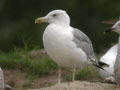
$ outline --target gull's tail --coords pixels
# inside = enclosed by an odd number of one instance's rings
[[[109,65],[105,63],[100,61],[96,62],[97,61],[92,61],[92,64],[97,67],[103,70],[105,69],[102,67],[109,67]]]
[[[109,65],[103,62],[99,61],[98,60],[99,65],[103,67],[109,67]]]

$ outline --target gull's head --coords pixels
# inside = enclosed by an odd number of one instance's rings
[[[70,19],[67,13],[65,12],[67,11],[61,10],[54,10],[50,12],[46,15],[47,16],[37,18],[35,21],[35,23],[49,22],[47,23],[51,24],[55,24],[66,25],[66,26],[70,25]]]
[[[112,32],[110,31],[116,32],[120,34],[120,20],[118,21],[111,27],[105,30],[105,33]]]

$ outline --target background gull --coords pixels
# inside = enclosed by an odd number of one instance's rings
[[[94,53],[91,41],[90,40],[86,34],[85,34],[81,31],[77,29],[70,26],[70,19],[68,15],[65,11],[61,10],[55,10],[48,13],[45,17],[41,17],[35,20],[35,23],[48,22],[49,24],[46,28],[43,35],[43,41],[44,47],[47,53],[51,59],[57,63],[59,67],[58,82],[59,84],[61,81],[61,66],[65,67],[69,67],[73,68],[73,75],[72,79],[74,82],[76,69],[84,65],[82,64],[92,64],[99,68],[103,69],[101,65],[106,65],[105,63],[99,62],[97,60],[94,54]]]
[[[117,56],[117,47],[119,46],[117,44],[112,46],[100,59],[100,61],[101,61],[109,65],[109,67],[103,67],[104,68],[104,70],[101,69],[99,70],[100,75],[102,78],[105,79],[107,82],[109,81],[109,82],[114,82],[113,74],[114,75],[114,64],[115,64],[116,56]],[[105,70],[105,71],[104,71]]]
[[[110,31],[115,32],[119,34],[118,46],[117,55],[114,67],[114,75],[116,83],[120,85],[120,20],[118,20],[112,27],[107,29],[106,31],[105,29],[105,33],[110,32]]]

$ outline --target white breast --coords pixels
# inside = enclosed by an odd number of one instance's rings
[[[114,75],[114,66],[117,54],[117,45],[114,45],[113,47],[109,49],[105,55],[101,57],[100,61],[101,61],[109,65],[109,67],[105,67],[103,68],[107,71],[100,70],[100,75],[104,78],[106,78],[110,76],[110,75]]]
[[[47,53],[51,58],[52,59],[58,64],[62,66],[73,67],[81,67],[81,65],[79,64],[86,62],[87,62],[86,54],[84,53],[82,49],[76,47],[75,43],[71,40],[73,40],[72,30],[74,30],[70,27],[65,27],[67,28],[63,27],[65,28],[59,26],[59,25],[52,24],[48,26],[45,31],[43,35],[43,41],[44,47]]]

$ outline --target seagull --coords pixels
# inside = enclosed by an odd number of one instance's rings
[[[117,50],[118,44],[115,44],[117,45],[113,45],[100,59],[100,61],[101,61],[109,65],[109,67],[104,67],[103,66],[104,70],[100,69],[99,72],[100,76],[104,79],[105,79],[106,82],[114,82],[114,76],[113,78],[114,72],[114,66],[116,59],[117,54]]]
[[[45,30],[43,34],[43,44],[46,51],[49,57],[58,64],[58,69],[59,67],[58,74],[58,83],[62,82],[61,81],[61,67],[68,67],[73,68],[72,79],[73,82],[75,80],[75,76],[76,68],[78,68],[84,65],[85,64],[91,64],[99,68],[103,69],[102,66],[106,65],[108,65],[102,62],[97,61],[97,60],[94,53],[93,48],[91,41],[88,36],[78,29],[74,28],[71,26],[70,25],[70,18],[66,12],[67,11],[61,10],[54,10],[50,12],[46,15],[47,16],[37,18],[35,21],[35,23],[40,23],[45,22],[49,23]]]
[[[119,70],[120,66],[120,20],[118,20],[113,26],[105,30],[105,33],[112,32],[110,31],[115,32],[119,34],[118,46],[117,55],[114,67],[114,76],[116,83],[120,85],[120,68]]]

